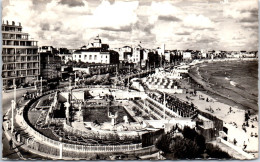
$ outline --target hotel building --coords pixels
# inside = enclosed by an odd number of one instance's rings
[[[79,61],[87,63],[91,63],[112,64],[117,64],[119,61],[119,56],[117,52],[115,51],[109,50],[109,45],[107,44],[103,44],[101,43],[101,39],[97,36],[94,40],[94,42],[90,44],[89,44],[87,48],[82,48],[79,50],[74,51],[73,56],[73,60],[79,62]]]
[[[20,85],[22,83],[31,83],[37,80],[39,75],[39,56],[38,52],[37,41],[29,40],[29,33],[23,33],[21,24],[20,22],[17,26],[14,21],[10,25],[7,20],[6,25],[3,21],[2,28],[2,61],[3,63],[2,70],[3,86],[9,86],[13,84],[13,78],[16,82],[16,85]]]

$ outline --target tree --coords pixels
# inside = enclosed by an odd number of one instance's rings
[[[196,129],[191,129],[190,127],[186,126],[185,126],[182,132],[185,139],[186,138],[193,140],[195,137],[196,136],[199,134],[194,130]]]
[[[169,133],[161,135],[157,141],[156,140],[155,146],[159,149],[163,151],[165,156],[169,159],[189,159],[202,158],[204,153],[208,153],[209,157],[212,158],[226,159],[231,157],[228,154],[222,151],[217,147],[215,147],[211,144],[207,144],[206,145],[204,136],[201,135],[196,132],[195,129],[191,129],[190,127],[185,126],[183,130],[182,131],[183,136],[178,135],[174,137],[174,128]]]
[[[218,146],[214,146],[213,144],[209,143],[207,143],[206,146],[207,153],[211,158],[224,159],[231,159],[231,156],[227,153],[222,151]]]
[[[199,148],[195,141],[185,138],[184,138],[180,136],[176,136],[171,142],[169,147],[174,159],[194,159],[199,157]]]
[[[158,138],[158,139],[155,144],[156,148],[160,149],[161,150],[165,153],[170,153],[169,145],[172,139],[171,140],[170,134],[164,134],[162,135]]]

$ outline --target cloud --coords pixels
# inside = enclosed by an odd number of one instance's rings
[[[241,26],[248,29],[250,29],[258,31],[258,25],[259,27],[258,22],[253,22],[255,23],[245,23]]]
[[[113,4],[111,4],[107,1],[103,1],[93,12],[93,17],[90,18],[91,24],[90,25],[94,27],[120,27],[135,23],[137,20],[137,16],[135,12],[138,6],[138,2],[127,2],[117,1]]]
[[[168,18],[168,19],[174,15],[179,15],[181,12],[181,10],[173,5],[168,1],[161,2],[157,2],[153,1],[151,4],[151,5],[147,11],[150,14],[149,19],[149,23],[154,23],[158,20],[159,16],[160,18],[167,21],[166,19]]]
[[[99,29],[103,30],[110,31],[125,32],[129,32],[132,31],[132,25],[127,25],[129,26],[123,26],[119,28],[111,27],[102,27]]]
[[[148,18],[142,17],[138,17],[138,21],[133,25],[133,29],[136,30],[141,31],[147,34],[148,35],[152,34],[151,33],[151,31],[154,27],[154,24],[150,24],[147,19]]]
[[[202,38],[201,38],[197,40],[196,39],[196,43],[210,43],[218,41],[218,39],[213,37],[204,37]]]
[[[71,7],[82,6],[84,6],[84,2],[83,4],[82,0],[60,0],[58,4],[67,5]]]
[[[258,10],[256,9],[252,9],[254,10],[242,10],[241,13],[243,16],[241,16],[239,21],[243,23],[246,22],[257,22],[258,20]]]
[[[255,0],[251,1],[237,1],[230,3],[226,6],[224,6],[224,9],[223,16],[227,18],[231,18],[235,19],[239,22],[243,23],[252,22],[258,21],[258,7],[257,1],[253,1]]]
[[[192,32],[183,31],[185,32],[180,32],[174,33],[177,35],[190,35],[191,33]]]
[[[158,20],[169,21],[176,21],[174,22],[182,21],[180,19],[174,16],[166,16],[160,15],[158,18]]]
[[[203,29],[208,28],[206,29],[214,28],[214,22],[212,22],[209,18],[204,16],[205,15],[201,15],[189,14],[189,15],[185,17],[183,23],[184,21],[184,26],[187,27],[198,29]]]
[[[38,45],[51,45],[55,47],[65,47],[74,49],[86,44],[95,36],[99,34],[101,36],[104,43],[108,43],[112,47],[121,47],[125,45],[136,45],[141,41],[143,46],[149,48],[156,48],[162,44],[166,44],[167,49],[186,49],[190,47],[199,49],[203,48],[239,50],[248,46],[258,40],[257,36],[258,32],[258,6],[255,0],[249,1],[239,0],[226,3],[219,3],[215,1],[181,0],[176,1],[166,0],[162,1],[156,0],[82,0],[3,0],[3,20],[21,22],[23,27],[23,32],[29,33],[33,38],[39,42]],[[250,47],[254,48],[257,44]]]
[[[150,6],[152,2],[152,1],[147,0],[145,1],[140,1],[139,4],[141,6]]]
[[[45,31],[46,30],[50,30],[50,25],[47,23],[44,23],[40,24],[41,29]]]

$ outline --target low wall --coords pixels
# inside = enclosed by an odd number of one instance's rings
[[[125,90],[128,88],[123,86],[108,85],[80,85],[76,87],[74,87],[74,89],[87,88],[109,88],[116,89]]]
[[[65,123],[63,128],[67,131],[73,133],[77,133],[75,134],[81,135],[85,137],[93,138],[93,136],[97,136],[101,139],[107,139],[106,136],[112,135],[112,136],[114,135],[115,137],[117,134],[122,141],[124,138],[132,139],[136,139],[134,138],[140,137],[139,133],[135,131],[121,131],[117,133],[115,133],[112,131],[102,130],[98,130],[88,131],[80,130],[76,128],[70,126]]]
[[[118,152],[131,151],[135,150],[142,149],[142,145],[141,143],[137,144],[124,145],[120,145],[102,146],[88,146],[82,145],[70,144],[53,140],[43,135],[33,128],[28,124],[24,117],[25,113],[27,113],[28,110],[30,105],[36,100],[34,99],[35,100],[30,100],[27,105],[20,109],[23,109],[22,114],[22,120],[21,118],[22,127],[26,128],[25,131],[29,133],[31,135],[38,141],[42,144],[45,144],[54,148],[59,149],[61,143],[63,146],[63,150],[67,151],[82,152]]]
[[[253,159],[256,158],[252,155],[245,152],[240,148],[239,147],[234,145],[227,141],[219,137],[218,136],[217,141],[219,141],[224,144],[238,152],[238,153],[242,155],[248,159]]]

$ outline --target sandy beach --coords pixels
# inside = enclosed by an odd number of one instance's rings
[[[258,111],[258,73],[257,71],[258,65],[257,61],[230,61],[228,62],[220,62],[214,63],[200,64],[190,69],[190,74],[191,78],[201,85],[207,91],[209,95],[218,100],[222,102],[232,106],[236,106],[241,109],[247,110],[250,109],[255,115]]]
[[[201,90],[197,91],[196,95],[188,93],[186,94],[172,94],[183,100],[194,104],[199,110],[209,113],[224,121],[224,127],[228,128],[229,131],[228,136],[228,141],[233,144],[234,138],[237,142],[236,145],[245,151],[255,156],[253,157],[258,157],[258,106],[257,102],[258,96],[258,89],[254,87],[257,86],[257,69],[251,69],[256,67],[257,62],[250,62],[249,68],[245,63],[244,66],[240,66],[241,62],[234,61],[236,62],[214,63],[206,63],[197,65],[191,69],[189,75],[192,79],[204,88]],[[245,121],[245,114],[249,109],[251,113],[250,118],[248,122],[248,126],[244,127]],[[234,80],[234,85],[230,84],[230,80]],[[242,71],[246,69],[246,72],[238,73]],[[237,85],[242,82],[244,84]],[[232,65],[225,65],[229,63]],[[247,72],[251,70],[250,74]],[[241,80],[239,82],[239,75]],[[193,86],[197,87],[194,83]],[[233,65],[234,69],[231,69]],[[246,75],[249,75],[247,78]]]

